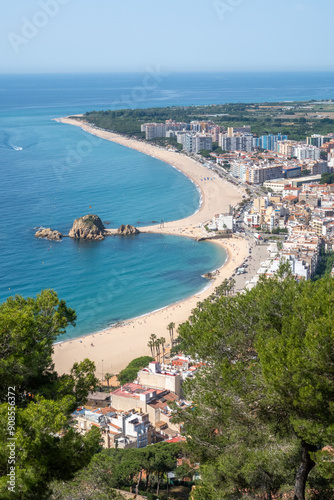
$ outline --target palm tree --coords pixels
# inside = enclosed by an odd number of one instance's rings
[[[149,340],[148,344],[146,345],[150,348],[152,357],[154,357],[154,342],[151,340]]]
[[[113,374],[107,373],[104,375],[104,377],[107,382],[108,386],[108,391],[109,389],[109,381],[113,376]]]
[[[176,323],[172,322],[167,326],[167,330],[169,331],[171,342],[171,348],[173,345],[173,332],[174,334],[173,329],[175,328],[175,324]]]
[[[157,354],[159,364],[160,362],[160,351],[161,339],[156,339],[155,343]]]
[[[163,355],[163,363],[165,363],[165,348],[164,346],[166,342],[166,339],[163,337],[162,337],[158,340],[160,340],[160,343],[162,347]]]
[[[150,339],[151,342],[152,340],[153,348],[153,357],[155,358],[154,348],[157,347],[156,344],[156,340],[157,338],[155,334],[151,334]]]

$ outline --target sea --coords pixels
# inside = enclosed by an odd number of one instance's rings
[[[99,215],[109,229],[123,224],[144,225],[179,219],[190,215],[200,208],[200,195],[195,185],[181,173],[161,161],[125,147],[94,137],[78,128],[55,122],[54,118],[95,110],[216,104],[232,102],[253,102],[334,99],[334,73],[254,73],[168,74],[158,67],[150,67],[140,74],[40,74],[0,75],[0,187],[1,191],[0,244],[0,303],[17,294],[33,298],[43,289],[53,289],[77,314],[77,325],[66,330],[65,338],[72,338],[91,333],[161,308],[195,294],[209,285],[203,274],[218,268],[225,262],[226,254],[223,249],[209,242],[197,242],[185,237],[143,234],[131,238],[110,237],[101,242],[78,241],[67,238],[60,242],[36,239],[34,235],[38,227],[50,227],[67,234],[75,218],[91,213]]]

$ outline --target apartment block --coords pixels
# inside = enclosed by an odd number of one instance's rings
[[[169,369],[161,367],[160,363],[156,362],[151,362],[148,367],[146,367],[138,372],[137,380],[139,384],[146,388],[150,387],[151,388],[163,390],[168,390],[174,393],[178,396],[181,396],[181,377],[179,373],[171,367]]]
[[[294,156],[296,156],[298,160],[304,160],[308,159],[315,160],[319,160],[321,151],[320,148],[318,148],[314,146],[298,146],[294,148]]]

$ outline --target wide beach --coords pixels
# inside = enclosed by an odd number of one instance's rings
[[[147,343],[152,332],[159,337],[165,337],[168,345],[169,335],[166,327],[171,322],[175,323],[176,327],[187,319],[198,302],[210,295],[215,287],[231,276],[234,271],[248,255],[248,244],[244,239],[232,238],[233,239],[215,240],[215,244],[221,245],[226,249],[228,256],[226,261],[215,278],[205,290],[185,300],[144,316],[127,321],[118,326],[83,337],[55,344],[53,358],[58,374],[69,372],[74,362],[88,358],[95,362],[97,369],[97,375],[100,379],[103,373],[117,373],[127,365],[132,359],[144,355],[151,355]],[[198,211],[191,216],[177,221],[165,222],[161,228],[160,225],[141,228],[144,232],[161,233],[200,238],[204,236],[203,223],[211,219],[216,214],[226,212],[226,208],[230,205],[235,206],[242,198],[242,192],[196,161],[182,154],[160,148],[147,143],[95,128],[89,125],[70,118],[58,118],[57,122],[78,126],[87,132],[107,140],[109,140],[152,156],[173,166],[189,177],[201,189],[202,203]]]

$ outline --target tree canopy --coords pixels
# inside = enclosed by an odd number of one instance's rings
[[[295,489],[295,500],[303,500],[306,485],[325,489],[333,488],[334,466],[333,455],[334,449],[334,280],[330,278],[297,283],[285,267],[275,278],[261,280],[253,290],[232,297],[212,295],[195,309],[188,321],[179,328],[180,337],[188,352],[206,362],[199,375],[185,385],[185,391],[188,398],[193,400],[193,409],[182,412],[181,418],[185,423],[190,448],[195,458],[201,461],[203,486],[196,489],[195,498],[230,499],[262,494],[268,498],[285,488]]]
[[[67,325],[75,325],[76,313],[57,298],[57,294],[51,290],[44,290],[35,298],[11,297],[0,306],[0,498],[36,499],[47,498],[48,486],[53,479],[70,479],[74,473],[87,464],[92,456],[100,450],[100,432],[96,427],[84,436],[78,434],[70,427],[71,413],[79,403],[84,403],[91,387],[97,384],[94,363],[87,359],[79,363],[75,363],[70,373],[59,376],[55,371],[52,361],[53,343],[65,330]],[[8,442],[15,443],[13,447],[15,474],[15,490],[8,490],[8,474],[10,470]]]
[[[121,371],[118,375],[118,380],[121,384],[125,384],[129,382],[133,382],[136,378],[139,370],[145,367],[152,361],[154,361],[154,358],[149,356],[141,356],[143,357],[136,358],[130,362],[126,368]]]

